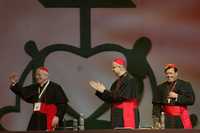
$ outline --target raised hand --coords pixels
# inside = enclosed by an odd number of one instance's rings
[[[100,92],[103,93],[106,88],[105,88],[104,84],[101,83],[97,81],[92,81],[94,80],[90,81],[89,82],[90,86],[95,89],[95,90]]]
[[[15,85],[18,81],[18,79],[19,79],[17,74],[16,73],[12,73],[11,75],[10,73],[9,80],[9,81],[11,85]]]

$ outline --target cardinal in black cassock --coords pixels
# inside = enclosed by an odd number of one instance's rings
[[[32,84],[28,86],[24,87],[23,87],[18,83],[17,82],[17,77],[15,74],[10,77],[11,85],[11,90],[17,95],[27,102],[33,104],[33,112],[28,126],[28,130],[40,130],[53,131],[57,126],[61,125],[64,115],[66,111],[66,105],[68,101],[64,92],[61,86],[56,83],[53,82],[48,79],[48,68],[46,67],[40,67],[36,70],[35,74],[36,84]]]
[[[155,121],[160,121],[161,112],[164,112],[165,118],[164,125],[165,123],[165,128],[185,128],[190,129],[192,128],[192,124],[190,118],[189,112],[187,106],[189,105],[193,105],[195,100],[195,96],[191,84],[187,81],[182,80],[177,78],[178,74],[178,70],[176,65],[174,64],[167,64],[165,67],[164,71],[167,79],[167,81],[159,85],[157,89],[157,93],[153,102],[154,106],[153,109],[153,113],[154,119],[158,119]]]
[[[139,126],[139,115],[137,95],[138,85],[137,81],[132,75],[127,72],[125,65],[125,60],[122,58],[115,58],[112,64],[112,69],[118,78],[112,85],[110,90],[107,90],[103,84],[99,82],[93,81],[89,82],[92,88],[93,87],[96,91],[96,95],[101,99],[106,102],[111,103],[111,120],[113,128],[138,128]]]

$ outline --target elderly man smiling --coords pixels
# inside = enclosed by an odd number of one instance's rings
[[[66,105],[68,101],[61,86],[49,80],[49,75],[48,68],[46,67],[38,67],[35,73],[35,77],[36,83],[25,87],[22,87],[18,82],[18,78],[16,74],[12,74],[9,79],[10,79],[11,85],[10,89],[17,95],[21,97],[24,100],[29,103],[31,103],[34,105],[33,109],[33,113],[28,126],[28,130],[42,130],[53,131],[62,121],[64,115],[66,111]]]

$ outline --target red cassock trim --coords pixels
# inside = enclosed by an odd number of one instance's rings
[[[123,111],[123,117],[124,127],[127,128],[134,128],[136,127],[135,122],[135,110],[138,106],[138,103],[136,99],[130,99],[132,100],[127,100],[121,103],[114,104],[114,107],[117,108],[122,109]]]
[[[174,116],[178,116],[180,117],[183,124],[184,128],[189,129],[193,128],[192,127],[191,121],[190,118],[188,111],[187,106],[180,106],[170,105],[172,106],[168,105],[164,105],[163,107],[164,111],[167,115]]]
[[[52,126],[52,121],[57,112],[57,108],[56,105],[52,104],[49,104],[41,103],[41,106],[40,111],[37,111],[43,113],[46,115],[47,119],[47,130],[49,131],[53,131],[54,130]]]

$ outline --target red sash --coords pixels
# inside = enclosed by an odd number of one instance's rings
[[[164,105],[163,107],[164,111],[167,115],[174,116],[178,116],[180,117],[183,124],[184,128],[189,129],[193,128],[192,127],[191,121],[190,118],[188,111],[187,106],[178,106],[170,105],[172,106],[168,105]]]
[[[47,130],[49,131],[53,131],[52,122],[53,119],[57,112],[57,108],[56,105],[52,104],[49,104],[41,103],[41,106],[40,111],[37,111],[43,113],[47,116]]]
[[[114,104],[114,107],[117,108],[122,109],[123,111],[123,117],[124,127],[127,128],[135,128],[135,112],[134,110],[138,107],[138,103],[136,99],[130,99],[132,100],[127,100],[121,103]]]

